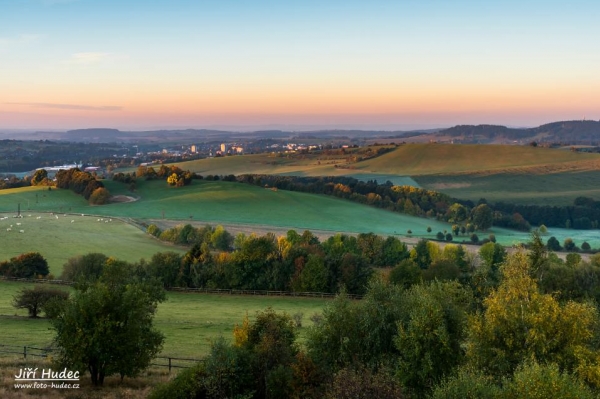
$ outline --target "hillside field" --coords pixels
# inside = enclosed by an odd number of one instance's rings
[[[399,146],[392,151],[377,157],[357,162],[348,162],[346,157],[318,155],[293,155],[277,156],[273,154],[248,155],[206,159],[180,163],[180,167],[203,175],[214,174],[221,175],[250,173],[307,176],[350,176],[361,180],[376,179],[381,183],[389,180],[398,185],[413,185],[443,192],[456,198],[476,200],[482,197],[493,201],[558,205],[570,204],[578,196],[583,195],[600,199],[600,155],[574,152],[564,149],[551,149],[527,146],[495,145],[408,144]]]
[[[329,196],[280,190],[274,191],[251,185],[231,182],[195,180],[190,186],[178,188],[168,187],[164,181],[149,181],[139,180],[135,194],[127,192],[128,185],[106,180],[106,185],[112,193],[138,196],[138,201],[90,207],[83,198],[65,190],[49,191],[34,187],[0,191],[0,210],[16,209],[16,202],[29,203],[30,210],[24,211],[23,227],[26,231],[23,235],[16,231],[6,232],[6,227],[14,223],[14,219],[0,220],[0,239],[10,239],[9,245],[0,247],[0,260],[38,248],[41,253],[55,253],[56,260],[51,259],[51,272],[56,273],[68,257],[93,251],[132,261],[150,257],[155,252],[170,250],[184,251],[151,238],[132,225],[114,221],[110,223],[97,222],[98,218],[120,218],[126,221],[134,220],[144,223],[162,219],[176,223],[241,225],[261,231],[267,228],[276,228],[281,231],[294,230],[319,230],[322,235],[341,233],[362,233],[371,232],[382,235],[396,235],[402,238],[411,230],[411,238],[434,238],[438,231],[450,231],[451,225],[437,220],[410,216],[360,204]],[[550,234],[556,236],[561,242],[567,237],[572,237],[578,246],[586,239],[594,248],[600,247],[600,236],[594,231],[551,229]],[[530,240],[530,234],[493,227],[489,232],[477,232],[482,239],[492,232],[501,244],[509,245]],[[60,215],[58,221],[47,213],[58,209],[67,212],[67,216]],[[468,240],[468,237],[458,236],[457,241]],[[427,233],[427,227],[432,227],[432,233]],[[35,219],[39,213],[42,219]],[[38,193],[38,203],[34,202]]]
[[[313,324],[309,317],[321,312],[330,299],[251,296],[225,295],[167,292],[167,301],[159,305],[155,321],[155,327],[165,335],[165,343],[162,354],[177,357],[198,358],[204,356],[208,352],[211,341],[221,336],[232,341],[234,325],[241,323],[246,313],[252,319],[258,311],[271,307],[278,312],[285,312],[291,315],[298,313],[303,313],[302,326],[299,332],[301,342],[307,328]],[[26,345],[40,347],[50,345],[53,335],[48,320],[43,318],[29,319],[25,310],[16,310],[11,304],[13,296],[23,287],[30,287],[34,284],[0,281],[0,322],[2,329],[0,344],[22,346]]]

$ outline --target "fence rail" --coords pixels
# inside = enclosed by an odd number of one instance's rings
[[[58,351],[54,348],[41,348],[32,346],[10,345],[0,344],[0,354],[14,354],[26,360],[28,357],[33,358],[47,358]],[[185,358],[169,356],[157,356],[150,365],[157,367],[167,367],[170,373],[172,369],[180,369],[193,367],[193,365],[204,360],[205,359],[191,358]]]
[[[252,290],[230,289],[193,288],[185,287],[171,287],[166,289],[167,291],[180,292],[186,292],[197,293],[239,295],[277,296],[301,297],[324,298],[334,298],[337,294],[332,293],[310,292],[279,291],[265,290]],[[0,276],[0,280],[34,283],[64,285],[72,285],[75,284],[71,281],[49,279],[31,279]],[[363,295],[347,294],[348,297],[352,299],[362,299]]]

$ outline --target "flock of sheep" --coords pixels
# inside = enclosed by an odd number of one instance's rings
[[[112,219],[110,219],[98,218],[97,221],[107,223],[112,222]],[[53,213],[50,213],[50,216],[56,218],[54,219],[59,219],[59,216]],[[7,232],[11,232],[13,227],[12,223],[6,230]],[[12,217],[18,219],[23,219],[23,215],[17,215]],[[8,215],[3,217],[0,217],[0,221],[4,220],[9,219]],[[16,222],[15,225],[19,227],[22,226],[22,222]],[[25,229],[18,229],[19,233],[25,233]],[[37,220],[42,219],[42,216],[37,216],[36,218]],[[74,223],[76,221],[73,219],[71,219],[70,223]],[[27,217],[32,217],[32,215],[28,213]],[[63,214],[63,218],[67,216],[67,214]],[[86,214],[81,214],[82,218]]]

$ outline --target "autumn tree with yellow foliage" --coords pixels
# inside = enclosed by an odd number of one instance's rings
[[[466,357],[469,365],[497,378],[510,376],[524,362],[533,361],[543,364],[555,363],[561,370],[574,373],[592,385],[600,386],[600,357],[594,345],[594,333],[599,321],[597,308],[591,304],[570,301],[562,304],[552,295],[539,293],[537,282],[531,277],[529,261],[525,253],[517,253],[510,256],[501,269],[502,282],[484,301],[484,311],[471,317],[468,330]]]

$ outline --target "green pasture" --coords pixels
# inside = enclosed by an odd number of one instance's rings
[[[139,197],[139,201],[101,206],[90,206],[81,198],[65,190],[40,191],[19,189],[0,191],[0,209],[16,208],[16,202],[29,200],[29,207],[37,211],[52,211],[59,208],[76,215],[64,217],[63,226],[75,227],[79,220],[90,220],[92,226],[101,227],[94,224],[97,216],[145,219],[166,219],[186,221],[201,221],[214,224],[223,223],[233,224],[238,223],[260,226],[269,226],[337,232],[372,232],[389,235],[393,234],[404,235],[410,228],[416,236],[426,234],[427,225],[436,231],[449,229],[449,225],[438,221],[409,216],[355,203],[334,197],[281,190],[275,191],[241,183],[196,180],[189,186],[177,188],[168,186],[164,181],[149,181],[139,180],[135,194],[130,194]],[[107,180],[106,185],[112,193],[126,193],[128,185]],[[56,229],[56,234],[66,240],[77,230]],[[44,192],[48,196],[35,204],[35,195]],[[98,215],[95,217],[80,217],[80,213]],[[69,225],[74,217],[75,223]]]
[[[240,325],[246,313],[252,319],[256,312],[270,307],[279,312],[286,312],[291,315],[298,313],[303,313],[303,325],[299,332],[301,342],[308,326],[312,325],[310,318],[313,314],[321,313],[329,299],[224,295],[169,292],[167,296],[168,300],[159,305],[154,325],[165,334],[165,343],[162,354],[178,357],[203,357],[208,351],[211,341],[221,336],[229,340],[233,339],[233,329],[236,323]],[[25,310],[17,311],[11,304],[12,298],[21,287],[30,287],[34,284],[0,281],[0,317],[1,331],[0,344],[21,346],[26,345],[43,347],[50,344],[53,336],[48,320],[43,318],[37,319],[29,319]]]
[[[60,214],[57,218],[49,213],[25,211],[21,219],[13,218],[14,213],[0,213],[0,217],[8,216],[9,218],[0,221],[0,260],[7,260],[22,253],[31,252],[39,252],[47,259],[51,273],[58,277],[62,271],[63,266],[69,258],[92,252],[100,252],[113,257],[131,262],[138,261],[142,258],[149,259],[157,252],[168,251],[185,252],[184,249],[156,240],[134,226],[116,218],[109,222],[102,221],[98,222],[98,216],[81,216],[81,214]]]
[[[478,175],[453,175],[419,176],[415,178],[422,187],[433,190],[442,192],[456,198],[469,199],[475,202],[481,198],[485,198],[491,202],[501,201],[506,202],[524,204],[553,205],[571,205],[574,199],[580,196],[590,197],[600,200],[600,171],[589,171],[587,172],[567,172],[538,175],[524,174],[498,174],[482,176]]]
[[[264,226],[301,230],[314,230],[351,233],[372,232],[376,234],[406,236],[408,229],[412,231],[411,237],[433,239],[438,231],[450,231],[450,224],[431,219],[414,217],[352,202],[334,197],[281,190],[276,191],[246,184],[229,182],[196,180],[189,186],[178,188],[170,187],[163,181],[149,181],[139,180],[135,193],[128,193],[128,185],[111,181],[104,182],[112,193],[133,195],[139,198],[136,202],[111,204],[103,206],[90,206],[80,197],[66,190],[45,191],[33,188],[0,191],[0,210],[8,210],[17,202],[25,203],[29,198],[29,207],[35,209],[23,211],[25,217],[20,221],[26,233],[20,235],[13,225],[12,233],[5,229],[17,219],[0,220],[0,239],[8,244],[0,246],[0,253],[5,259],[23,252],[38,250],[49,259],[53,273],[59,272],[65,260],[72,256],[93,251],[132,261],[150,257],[155,252],[169,250],[184,250],[158,242],[131,225],[118,220],[135,219],[139,220],[162,219],[177,220],[183,223],[193,221],[214,224],[234,224],[255,225],[258,231]],[[493,227],[489,232],[479,233],[481,239],[493,232],[501,244],[508,245],[529,240],[529,234]],[[573,238],[576,242],[588,232],[575,230],[557,230],[560,236]],[[47,213],[58,209],[68,212],[66,217],[61,212],[58,219]],[[600,242],[593,235],[588,242],[594,247],[600,247]],[[114,218],[112,223],[97,222],[98,218]],[[481,194],[472,199],[476,200],[493,190],[482,189]],[[510,182],[504,182],[506,188],[510,187]],[[427,227],[431,227],[433,232],[427,233]],[[39,203],[34,203],[37,192]],[[47,195],[40,200],[41,192]],[[487,200],[495,200],[487,194]],[[35,219],[40,214],[42,219]],[[80,216],[91,214],[96,216]]]

